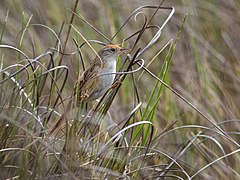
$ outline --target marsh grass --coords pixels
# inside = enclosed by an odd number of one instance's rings
[[[0,73],[0,179],[165,179],[239,179],[239,100],[239,70],[238,53],[239,41],[235,36],[240,30],[238,25],[239,15],[235,11],[240,4],[233,0],[228,4],[222,1],[215,3],[211,1],[178,1],[172,4],[164,2],[141,6],[129,1],[86,1],[80,2],[76,1],[59,2],[51,1],[42,2],[12,1],[1,1],[0,12],[6,15],[1,17],[0,56],[1,60]],[[77,99],[71,96],[74,84],[76,80],[95,56],[94,52],[101,48],[100,44],[121,43],[132,50],[118,58],[117,69],[116,86],[108,91],[99,101],[82,104],[80,108],[76,108]]]

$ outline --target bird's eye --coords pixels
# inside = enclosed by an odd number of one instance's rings
[[[113,52],[115,52],[117,50],[113,48],[109,49]]]

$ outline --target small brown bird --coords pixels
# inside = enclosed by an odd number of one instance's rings
[[[58,129],[60,128],[64,118],[66,117],[68,113],[71,109],[71,105],[73,101],[74,97],[77,98],[77,105],[78,107],[81,102],[89,102],[97,99],[103,95],[111,86],[115,78],[116,72],[116,60],[117,58],[120,54],[128,49],[121,48],[119,45],[107,45],[100,50],[94,60],[90,62],[90,66],[86,69],[80,77],[76,84],[74,88],[74,92],[72,97],[66,108],[66,110],[51,130],[50,135]]]
[[[78,80],[74,90],[77,95],[78,101],[81,102],[83,101],[88,102],[92,101],[99,98],[100,97],[107,91],[112,84],[114,80],[116,71],[116,60],[119,54],[128,49],[121,48],[120,46],[116,45],[107,45],[98,52],[98,54],[95,59],[91,62],[89,67],[87,69],[81,76],[79,80]]]

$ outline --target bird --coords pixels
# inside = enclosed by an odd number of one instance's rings
[[[88,68],[84,71],[80,78],[77,82],[74,89],[74,93],[78,96],[76,97],[78,102],[89,102],[97,99],[103,95],[110,87],[114,81],[116,74],[116,60],[119,55],[123,52],[129,49],[123,48],[122,48],[118,45],[107,45],[100,50],[95,58],[90,64]]]
[[[75,98],[77,103],[76,104],[78,108],[82,102],[90,102],[95,100],[99,98],[106,93],[113,83],[116,75],[116,61],[119,55],[124,52],[130,49],[120,47],[119,45],[110,44],[105,46],[99,51],[94,59],[90,63],[89,67],[81,74],[80,78],[76,81],[72,95],[64,113],[60,117],[59,119],[50,132],[49,135],[53,134],[56,130],[60,128],[64,118],[65,118],[71,109],[73,100]]]

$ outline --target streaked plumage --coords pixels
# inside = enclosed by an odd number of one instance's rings
[[[81,74],[80,80],[77,81],[75,88],[75,92],[78,92],[77,97],[79,102],[85,101],[86,102],[92,101],[98,98],[104,94],[106,92],[113,82],[115,77],[116,69],[116,60],[118,56],[124,49],[123,49],[117,45],[108,45],[103,48],[98,52],[98,56],[90,63],[90,65],[82,75]],[[101,57],[101,61],[100,59],[99,57]]]

